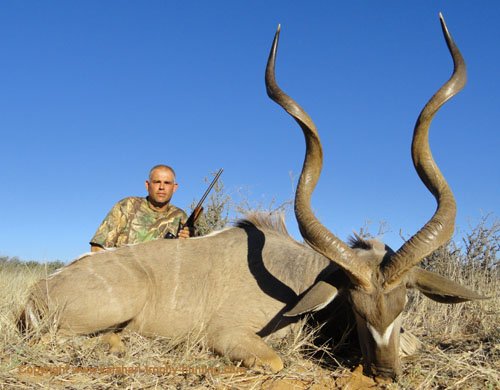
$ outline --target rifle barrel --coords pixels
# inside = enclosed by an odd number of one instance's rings
[[[213,180],[204,194],[201,198],[197,205],[195,209],[201,207],[201,206],[213,187],[222,173],[223,172],[223,168],[220,168],[218,172],[216,174]]]

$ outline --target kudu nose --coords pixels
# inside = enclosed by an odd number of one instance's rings
[[[397,381],[399,374],[394,368],[380,367],[373,367],[372,370],[371,375],[377,380],[386,381],[388,380]]]

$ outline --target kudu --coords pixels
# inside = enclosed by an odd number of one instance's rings
[[[306,143],[306,155],[295,198],[295,211],[302,235],[308,245],[298,243],[288,235],[281,219],[254,215],[230,228],[202,237],[180,240],[159,240],[86,255],[76,260],[34,286],[19,321],[20,327],[31,329],[40,325],[43,318],[54,312],[59,332],[66,335],[104,332],[125,328],[145,334],[181,338],[194,331],[201,332],[212,349],[250,368],[278,371],[283,368],[282,359],[262,340],[264,336],[282,337],[299,318],[301,314],[316,311],[327,313],[336,297],[347,298],[355,316],[365,367],[370,374],[391,377],[400,373],[399,346],[402,312],[406,304],[406,288],[417,288],[429,297],[440,302],[451,303],[480,298],[477,294],[442,277],[417,267],[421,260],[451,238],[455,215],[455,202],[450,188],[434,163],[428,144],[428,130],[431,119],[442,104],[461,89],[465,81],[465,65],[442,20],[443,31],[455,64],[453,76],[426,105],[416,125],[412,149],[415,167],[422,180],[438,200],[437,211],[428,223],[396,252],[378,241],[355,239],[351,248],[323,227],[310,210],[310,197],[320,174],[322,162],[322,150],[314,124],[305,112],[276,85],[274,71],[279,29],[273,43],[266,70],[266,85],[269,96],[295,118],[304,132]]]

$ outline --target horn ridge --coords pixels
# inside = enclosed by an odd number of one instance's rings
[[[443,16],[439,14],[443,34],[454,64],[452,76],[435,94],[424,107],[417,120],[414,131],[412,145],[412,158],[414,166],[421,180],[437,200],[437,208],[434,214],[426,224],[398,250],[385,267],[383,271],[387,286],[397,283],[411,268],[419,263],[422,259],[447,242],[453,235],[456,213],[456,203],[451,189],[446,180],[434,161],[429,144],[429,130],[431,122],[439,109],[443,105],[463,88],[466,82],[466,69],[464,60],[447,27]]]
[[[322,167],[323,157],[322,147],[316,127],[309,115],[290,97],[277,85],[275,77],[275,64],[280,31],[280,26],[278,26],[270,52],[266,68],[265,77],[266,89],[269,97],[279,105],[296,120],[303,132],[306,144],[306,151],[304,161],[295,196],[295,213],[301,234],[304,239],[311,247],[331,260],[344,270],[352,282],[364,288],[370,288],[369,277],[370,270],[363,264],[355,263],[352,249],[323,226],[314,214],[311,208],[311,197],[320,175]]]

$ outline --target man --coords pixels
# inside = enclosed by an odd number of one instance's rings
[[[170,201],[174,193],[178,188],[174,171],[171,167],[164,165],[157,165],[150,170],[149,179],[144,182],[149,195],[145,198],[139,197],[128,197],[115,204],[97,230],[90,242],[92,252],[108,248],[149,241],[162,238],[169,232],[175,237],[178,233],[179,238],[188,238],[190,233],[187,227],[179,231],[179,225],[186,222],[187,216],[185,212],[171,204]]]

